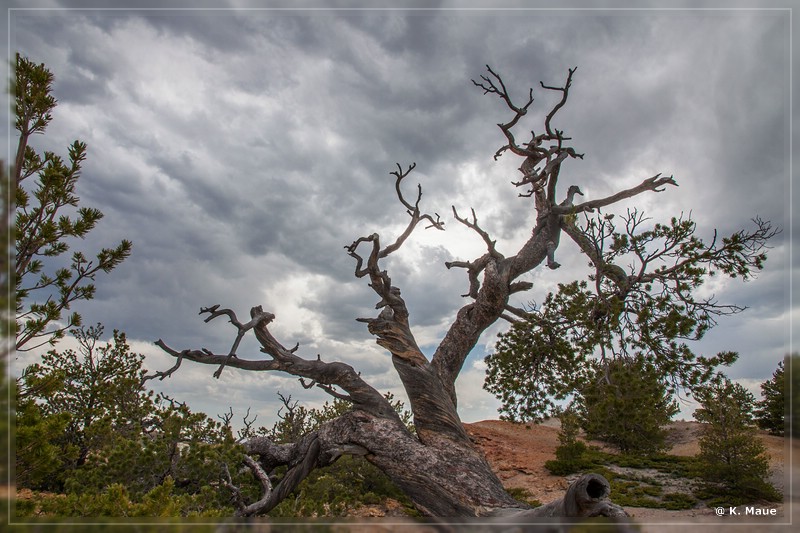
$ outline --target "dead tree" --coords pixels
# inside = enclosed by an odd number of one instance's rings
[[[521,178],[512,184],[523,189],[521,197],[532,198],[537,216],[529,238],[514,255],[504,255],[473,213],[464,218],[453,208],[455,220],[473,230],[485,242],[486,253],[471,261],[446,262],[446,268],[464,268],[469,284],[466,304],[461,308],[431,358],[422,353],[410,327],[407,305],[382,262],[400,248],[420,223],[430,228],[444,230],[440,216],[423,213],[420,206],[422,191],[418,185],[415,199],[409,199],[400,187],[415,165],[393,171],[398,199],[411,217],[404,232],[386,246],[377,232],[357,239],[344,249],[356,261],[355,277],[366,278],[379,300],[377,317],[359,319],[389,354],[410,401],[416,433],[409,432],[385,397],[361,378],[357,370],[341,362],[327,362],[324,357],[305,358],[298,355],[298,345],[288,349],[272,335],[268,326],[276,317],[259,306],[251,309],[249,322],[241,323],[233,311],[215,306],[201,310],[206,322],[225,315],[238,330],[230,352],[221,354],[206,350],[174,350],[160,340],[156,344],[177,359],[174,367],[158,374],[162,378],[176,371],[184,360],[216,366],[215,377],[227,367],[250,371],[281,371],[299,377],[306,388],[315,385],[333,396],[352,402],[352,410],[291,444],[278,445],[263,437],[247,441],[248,464],[263,486],[263,496],[258,502],[240,502],[239,515],[266,514],[297,486],[312,469],[330,464],[343,454],[360,454],[390,477],[424,515],[443,517],[512,517],[516,519],[544,516],[624,516],[624,510],[608,501],[609,484],[600,476],[586,475],[573,484],[562,500],[534,509],[508,495],[479,449],[471,442],[458,415],[455,382],[466,359],[484,331],[502,317],[511,320],[524,312],[508,303],[512,295],[532,288],[532,284],[519,278],[544,263],[553,268],[558,267],[553,258],[567,215],[590,211],[642,193],[663,191],[665,185],[676,185],[674,178],[657,175],[608,197],[580,203],[571,201],[576,190],[559,195],[558,179],[563,162],[583,156],[564,143],[570,139],[552,125],[555,114],[566,104],[575,69],[570,69],[563,87],[541,86],[561,96],[544,120],[544,131],[519,144],[512,131],[534,101],[532,88],[523,106],[514,104],[500,76],[487,67],[488,73],[473,83],[487,94],[499,96],[511,112],[511,121],[498,124],[507,142],[495,153],[495,160],[507,151],[521,158]],[[239,342],[250,331],[257,338],[266,357],[245,360],[237,353]],[[269,472],[279,466],[289,466],[286,475],[273,487]]]

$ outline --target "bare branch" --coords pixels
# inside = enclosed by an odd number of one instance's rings
[[[497,74],[487,65],[490,76],[481,76],[482,82],[471,81],[474,85],[484,90],[484,94],[495,94],[501,98],[514,113],[514,117],[507,124],[500,123],[498,126],[506,137],[508,144],[498,149],[493,159],[497,160],[504,151],[510,150],[517,155],[525,157],[531,157],[540,159],[544,157],[545,152],[539,148],[537,143],[528,143],[526,148],[520,147],[516,142],[513,134],[511,130],[527,112],[534,99],[532,89],[529,90],[529,97],[527,102],[521,107],[516,106],[512,101],[506,89],[501,77]]]
[[[367,275],[371,269],[377,269],[377,263],[380,252],[380,239],[378,233],[373,233],[372,235],[365,237],[360,237],[350,245],[344,247],[350,256],[356,259],[355,277],[361,278]],[[367,268],[362,268],[364,260],[356,251],[361,242],[372,242],[373,246],[368,260],[369,264]]]
[[[367,237],[361,237],[345,248],[350,256],[356,259],[355,275],[359,278],[369,276],[371,289],[381,298],[375,309],[383,309],[377,318],[362,318],[357,320],[368,323],[368,330],[378,338],[377,343],[390,351],[393,355],[414,365],[424,365],[428,362],[417,345],[408,323],[408,310],[398,288],[392,285],[391,279],[386,271],[380,268],[379,261],[400,248],[420,221],[427,220],[430,224],[428,228],[444,229],[438,214],[434,216],[422,213],[419,206],[422,195],[421,186],[417,186],[418,196],[413,204],[402,194],[401,184],[414,168],[416,164],[412,164],[405,172],[399,164],[396,171],[390,173],[395,176],[395,189],[399,200],[406,208],[411,219],[407,227],[394,243],[382,249],[380,243],[380,238],[376,232]],[[366,261],[356,250],[362,242],[372,242],[372,248]]]
[[[562,215],[591,211],[598,208],[613,204],[621,200],[632,197],[647,191],[661,192],[666,189],[662,186],[669,185],[679,186],[672,176],[662,178],[660,173],[652,177],[644,180],[637,186],[624,190],[602,199],[592,200],[572,206],[553,206],[552,213]]]
[[[346,401],[351,402],[353,401],[351,397],[347,395],[337,392],[331,385],[315,382],[317,381],[312,381],[307,384],[303,378],[299,378],[301,385],[304,389],[310,389],[316,386],[335,398]]]
[[[479,83],[472,79],[474,85],[484,90],[484,94],[495,94],[505,101],[507,105],[516,115],[514,123],[527,113],[527,110],[534,100],[532,89],[529,90],[529,97],[527,102],[521,108],[514,105],[509,96],[503,81],[501,77],[497,74],[487,65],[485,65],[491,77],[487,76],[481,75],[483,82]]]
[[[569,70],[568,77],[563,87],[554,87],[546,86],[543,82],[539,82],[542,88],[562,92],[562,98],[554,107],[547,116],[545,120],[545,128],[548,134],[551,138],[555,137],[560,141],[564,139],[562,136],[562,132],[558,130],[553,131],[550,124],[552,119],[558,111],[560,109],[565,105],[568,97],[568,92],[572,82],[572,77],[577,68],[575,67]]]
[[[218,417],[222,422],[223,426],[228,427],[230,426],[230,423],[233,418],[233,410],[231,406],[229,406],[229,408],[228,412],[222,415],[217,415],[217,419]]]
[[[417,197],[413,205],[404,196],[401,189],[401,182],[416,168],[416,163],[412,163],[404,172],[401,166],[397,164],[398,170],[389,173],[396,177],[395,186],[396,193],[400,201],[406,208],[411,219],[405,230],[401,234],[394,243],[383,249],[380,248],[380,240],[376,233],[366,237],[361,237],[345,248],[349,254],[357,260],[356,276],[360,278],[366,275],[366,270],[362,270],[363,259],[355,252],[361,242],[373,242],[373,250],[369,258],[374,262],[373,268],[377,268],[377,260],[385,257],[399,249],[411,234],[419,222],[426,219],[429,223],[426,229],[434,228],[440,230],[444,230],[444,223],[436,213],[432,215],[422,213],[419,206],[422,196],[422,190],[421,185],[417,185]]]
[[[479,275],[485,268],[492,256],[488,253],[472,262],[457,261],[449,262],[445,262],[446,268],[450,269],[454,267],[463,268],[467,269],[468,273],[468,278],[470,286],[468,293],[461,296],[464,297],[468,297],[477,298],[480,287]]]
[[[246,506],[240,489],[233,484],[227,465],[223,465],[225,477],[222,481],[227,488],[232,491],[237,505],[236,516],[252,516],[269,512],[291,493],[308,474],[315,468],[320,451],[320,442],[316,438],[310,443],[302,461],[290,469],[274,489],[268,474],[259,463],[247,455],[244,455],[243,460],[260,484],[262,488],[262,494],[259,500]]]
[[[259,500],[237,511],[237,516],[251,516],[267,513],[282,501],[300,484],[316,466],[320,451],[320,442],[315,436],[310,443],[301,462],[289,469],[275,488],[273,488],[268,475],[258,463],[248,456],[244,455],[244,460],[262,486],[262,495]]]
[[[249,456],[245,455],[243,459],[247,465],[252,470],[262,485],[266,496],[269,496],[272,490],[272,484],[267,473],[261,467],[258,463]]]
[[[201,308],[200,314],[208,313],[210,315],[203,321],[207,323],[220,316],[227,315],[232,323],[237,329],[237,335],[230,350],[227,358],[220,366],[214,374],[214,378],[219,378],[224,368],[236,354],[239,345],[242,339],[247,332],[263,322],[267,324],[276,318],[274,314],[266,312],[260,310],[248,323],[242,324],[237,318],[234,312],[229,309],[219,309],[219,304],[206,308]]]
[[[160,339],[155,343],[167,351],[173,351],[172,355],[176,358],[176,362],[172,367],[165,371],[157,371],[153,374],[143,376],[141,380],[141,386],[148,380],[157,378],[161,381],[170,376],[180,368],[184,355],[183,351],[179,353],[166,348],[162,341]]]
[[[203,310],[212,314],[211,318],[223,315],[229,316],[237,329],[237,336],[244,330],[252,330],[262,347],[262,352],[271,356],[271,360],[247,360],[230,353],[224,355],[216,354],[206,349],[177,351],[169,347],[161,340],[155,342],[160,348],[177,359],[184,359],[204,364],[226,366],[253,371],[272,371],[276,370],[312,380],[322,388],[335,384],[347,392],[347,399],[365,411],[373,413],[384,413],[391,409],[383,395],[366,383],[351,366],[340,362],[324,362],[320,360],[308,360],[300,357],[280,344],[270,333],[267,327],[274,317],[272,313],[264,312],[260,306],[251,309],[252,320],[242,325],[231,310],[221,310],[216,306]],[[162,379],[175,371],[178,365],[168,371],[158,374]],[[330,394],[333,389],[326,389]]]
[[[154,343],[170,355],[174,357],[204,364],[219,365],[228,360],[228,355],[223,355],[215,354],[206,349],[198,350],[188,350],[178,351],[165,344],[163,340],[160,339]],[[248,370],[257,371],[280,370],[280,366],[277,361],[263,360],[248,360],[236,358],[228,361],[228,366]],[[157,373],[158,376],[162,374],[161,379],[170,375],[180,366],[176,364],[174,367],[167,371]]]
[[[523,292],[529,290],[533,287],[533,283],[524,281],[517,281],[509,285],[509,295],[518,292]]]
[[[228,465],[223,462],[222,467],[225,477],[221,479],[221,483],[233,494],[232,498],[238,510],[243,510],[246,506],[243,497],[241,493],[241,489],[233,484],[233,482]]]
[[[478,233],[486,244],[490,256],[498,259],[502,259],[505,257],[496,250],[496,241],[491,239],[487,232],[481,228],[478,224],[477,218],[474,209],[471,208],[472,222],[460,217],[454,205],[452,208],[454,216],[459,222]]]
[[[508,322],[513,325],[514,324],[521,321],[520,320],[520,319],[515,318],[510,316],[510,315],[503,313],[499,315],[499,319],[500,318]]]
[[[527,319],[532,316],[530,312],[524,310],[524,309],[509,305],[506,305],[505,309],[509,312],[515,315],[521,319]]]

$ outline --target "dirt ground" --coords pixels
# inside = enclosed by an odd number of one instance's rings
[[[489,462],[506,488],[523,488],[528,490],[532,497],[544,503],[560,498],[569,483],[565,477],[551,475],[544,465],[547,460],[554,459],[558,440],[559,421],[552,419],[540,424],[517,424],[494,420],[489,420],[466,425],[467,431],[476,444],[483,448]],[[731,523],[745,524],[743,516],[731,516],[717,517],[714,510],[705,507],[676,511],[630,507],[625,509],[639,524],[649,524],[641,530],[650,533],[666,531],[680,524],[686,527],[703,524],[705,532],[713,524],[728,528]],[[789,450],[789,440],[764,433],[759,433],[759,437],[764,443],[770,456],[771,482],[786,495],[791,469],[787,468],[787,458],[795,455],[800,448],[794,441],[794,450]],[[694,456],[699,450],[698,440],[700,423],[679,421],[671,424],[667,441],[671,446],[667,453],[684,456]],[[778,515],[778,521],[789,522],[789,517],[784,515],[784,504],[769,504],[762,506],[756,502],[754,506],[775,508]],[[800,503],[797,494],[799,476],[794,474],[795,490],[791,492],[795,503]],[[753,523],[751,530],[766,530],[767,520]],[[589,442],[602,448],[602,442]],[[725,524],[719,522],[727,520]]]

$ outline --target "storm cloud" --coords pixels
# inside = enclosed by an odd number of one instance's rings
[[[504,141],[496,125],[511,118],[502,101],[472,86],[488,65],[501,74],[513,97],[523,102],[532,86],[536,102],[519,132],[538,127],[557,97],[538,84],[561,85],[569,68],[578,67],[568,103],[555,119],[585,158],[566,163],[559,187],[579,184],[589,198],[598,198],[660,172],[674,175],[680,186],[634,201],[656,220],[691,212],[705,238],[742,229],[756,214],[782,228],[760,279],[716,286],[718,300],[749,307],[743,314],[726,319],[697,348],[697,352],[741,351],[741,359],[728,373],[741,380],[766,380],[790,347],[791,226],[789,13],[785,10],[537,10],[470,10],[451,2],[436,10],[290,10],[229,8],[212,10],[82,9],[26,9],[10,10],[9,58],[17,51],[55,73],[54,93],[59,103],[46,135],[35,138],[35,147],[60,152],[76,137],[90,146],[79,192],[84,204],[100,208],[106,216],[88,241],[75,245],[90,250],[130,238],[134,255],[109,276],[98,278],[96,300],[77,307],[87,322],[125,330],[152,370],[162,370],[172,363],[151,343],[160,337],[173,347],[227,350],[234,334],[224,323],[204,325],[198,308],[219,303],[246,317],[249,307],[260,304],[277,315],[273,330],[286,345],[301,344],[299,354],[349,362],[384,390],[400,391],[389,359],[355,318],[374,314],[375,297],[364,281],[353,278],[354,263],[343,248],[357,238],[377,231],[387,243],[404,229],[406,213],[395,197],[391,171],[417,163],[403,190],[411,198],[422,183],[422,209],[443,215],[447,231],[420,230],[385,265],[408,302],[420,344],[430,352],[463,301],[468,284],[463,271],[447,271],[443,262],[482,255],[484,243],[450,217],[452,205],[463,214],[472,209],[506,254],[530,232],[533,207],[509,184],[519,163],[508,153],[495,162],[492,156]],[[212,369],[196,365],[157,386],[209,415],[252,407],[264,424],[275,413],[276,390],[319,403],[326,396],[307,392],[286,376],[249,375],[229,368],[217,382]],[[500,323],[484,336],[459,381],[464,419],[495,418],[496,401],[480,390],[481,361],[505,325]],[[585,261],[568,241],[558,251],[561,270],[539,270],[528,276],[536,287],[520,301],[542,300],[559,282],[586,277]],[[243,357],[258,357],[258,347],[247,343]],[[7,145],[15,146],[14,130],[6,132]]]

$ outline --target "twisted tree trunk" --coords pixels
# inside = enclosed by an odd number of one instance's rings
[[[282,371],[307,380],[337,398],[352,402],[352,410],[292,444],[278,445],[262,437],[246,442],[247,453],[258,458],[247,462],[263,486],[263,496],[258,502],[239,502],[239,515],[265,514],[276,505],[314,468],[328,465],[344,454],[362,455],[384,472],[410,499],[423,515],[445,517],[507,517],[522,520],[554,516],[624,516],[624,510],[608,502],[609,485],[601,476],[586,475],[571,486],[562,500],[534,509],[508,495],[479,449],[471,442],[458,416],[455,382],[466,359],[484,331],[500,318],[512,321],[526,313],[508,304],[512,294],[531,288],[531,283],[517,279],[547,261],[550,269],[559,266],[553,258],[564,225],[563,216],[589,210],[676,182],[657,176],[607,198],[576,205],[558,201],[556,186],[562,162],[582,156],[564,145],[564,133],[550,126],[554,115],[566,102],[574,70],[570,70],[564,87],[542,87],[561,93],[562,97],[546,117],[543,133],[520,146],[511,131],[533,102],[532,94],[523,107],[514,106],[499,76],[491,70],[477,85],[487,94],[497,94],[515,114],[510,122],[499,125],[508,142],[495,153],[495,159],[507,150],[523,158],[522,179],[514,185],[530,189],[519,196],[533,197],[537,217],[529,239],[513,256],[502,255],[488,233],[480,227],[474,210],[470,219],[461,217],[453,207],[454,219],[472,229],[486,243],[487,253],[472,261],[446,262],[446,267],[467,270],[469,302],[458,313],[430,360],[420,350],[410,327],[407,305],[380,262],[401,247],[419,223],[425,221],[429,228],[444,229],[440,218],[420,211],[421,187],[413,204],[403,193],[400,186],[415,166],[393,172],[398,198],[411,218],[406,229],[393,243],[383,248],[378,234],[361,237],[345,248],[356,261],[355,277],[368,278],[370,287],[380,299],[376,318],[359,318],[387,351],[410,400],[415,433],[409,432],[385,397],[362,379],[358,372],[344,363],[302,358],[296,354],[298,347],[287,349],[271,335],[268,326],[276,317],[258,307],[251,309],[251,320],[243,325],[233,311],[215,306],[201,310],[207,321],[226,315],[238,331],[229,354],[215,354],[207,350],[174,350],[159,340],[156,344],[177,359],[174,367],[153,377],[164,378],[177,370],[184,359],[217,366],[216,377],[228,366],[250,371]],[[242,360],[236,352],[243,336],[252,330],[268,359]],[[290,468],[277,486],[273,488],[268,473],[281,464]]]

